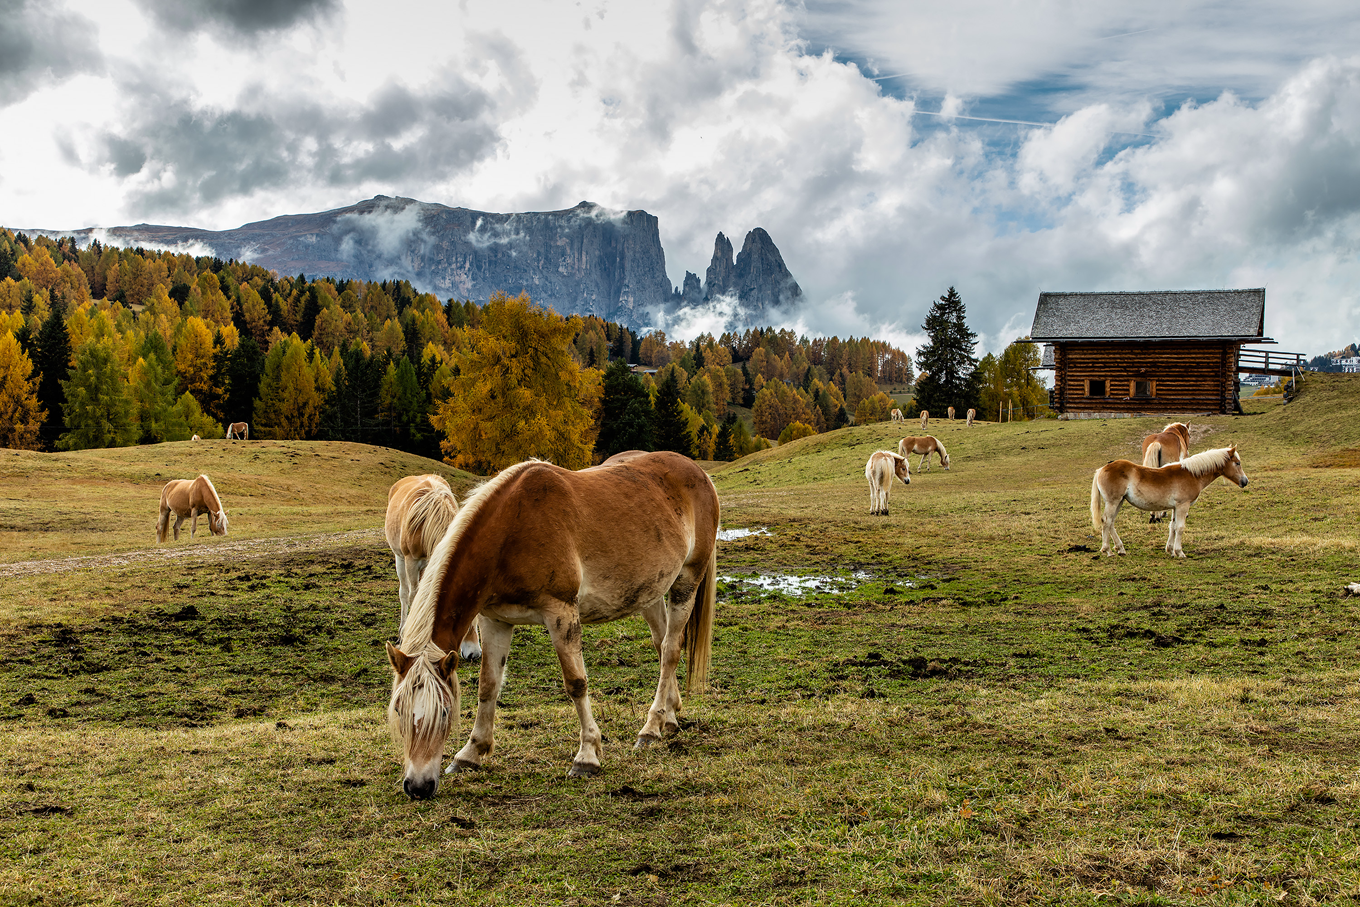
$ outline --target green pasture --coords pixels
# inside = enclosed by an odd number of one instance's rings
[[[432,462],[358,445],[203,442],[50,456],[0,450],[0,904],[1143,904],[1330,904],[1360,901],[1360,601],[1344,591],[1360,578],[1360,379],[1312,374],[1295,401],[1247,400],[1248,416],[1189,418],[1195,451],[1237,443],[1250,486],[1212,485],[1189,512],[1182,561],[1164,554],[1165,528],[1126,508],[1118,521],[1129,555],[1103,559],[1088,515],[1091,473],[1113,457],[1137,458],[1141,437],[1168,418],[930,425],[953,459],[893,488],[890,517],[870,517],[864,460],[920,425],[874,424],[805,439],[713,469],[727,527],[758,531],[719,545],[720,590],[710,691],[687,698],[680,734],[650,752],[630,749],[656,685],[656,664],[640,618],[587,629],[587,668],[606,747],[604,774],[584,782],[566,779],[578,731],[544,632],[518,632],[487,770],[448,778],[434,801],[408,802],[383,720],[390,680],[382,643],[396,632],[396,581],[380,530],[387,486],[404,473],[443,470],[461,491],[473,480]],[[151,532],[161,483],[209,472],[231,513],[231,536],[154,547]],[[475,669],[464,669],[464,736],[475,697]],[[769,591],[760,579],[802,577],[802,591]]]

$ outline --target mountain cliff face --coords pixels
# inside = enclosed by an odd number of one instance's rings
[[[218,257],[247,261],[286,274],[370,280],[405,279],[422,291],[483,302],[498,290],[514,295],[526,290],[535,302],[563,314],[592,314],[639,330],[664,321],[666,314],[682,307],[698,307],[719,296],[738,295],[742,301],[736,319],[751,325],[800,300],[801,292],[767,233],[758,228],[750,233],[734,262],[731,243],[719,232],[705,287],[701,290],[697,276],[687,272],[683,289],[670,287],[656,217],[642,210],[615,212],[587,202],[562,211],[500,214],[381,196],[354,205],[320,213],[283,216],[224,231],[149,225],[74,232],[76,236],[98,234],[113,244],[202,245]]]

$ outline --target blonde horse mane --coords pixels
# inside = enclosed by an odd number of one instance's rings
[[[199,478],[203,480],[211,493],[212,501],[215,505],[219,523],[223,534],[227,533],[227,518],[219,496],[210,478],[205,474],[200,474]],[[214,513],[210,510],[209,514],[210,528]]]
[[[1205,451],[1180,461],[1180,465],[1197,478],[1209,472],[1224,467],[1229,460],[1235,448],[1229,447]]]
[[[948,465],[949,457],[947,450],[941,441],[937,438],[934,439],[939,452],[939,454],[945,465]]]
[[[531,459],[508,467],[469,493],[439,543],[431,554],[427,573],[422,579],[401,634],[399,649],[409,655],[427,654],[437,660],[445,654],[433,641],[434,620],[438,591],[442,585],[449,558],[449,553],[458,543],[470,523],[490,496],[527,466],[541,461]],[[408,644],[416,646],[418,650],[407,649]]]

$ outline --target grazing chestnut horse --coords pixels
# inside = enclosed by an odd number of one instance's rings
[[[1165,550],[1175,557],[1183,557],[1181,538],[1188,510],[1205,488],[1221,475],[1244,488],[1249,483],[1235,446],[1207,451],[1159,468],[1144,467],[1127,460],[1116,460],[1098,469],[1093,478],[1090,505],[1093,526],[1102,532],[1102,554],[1127,553],[1115,527],[1115,519],[1124,500],[1144,511],[1173,510]]]
[[[955,417],[955,407],[951,405],[947,409],[947,415],[949,420],[953,421]]]
[[[194,434],[191,439],[191,441],[197,441],[201,440],[199,435],[198,434]]]
[[[681,697],[675,673],[685,644],[688,690],[704,687],[710,658],[716,583],[716,538],[720,514],[718,497],[710,478],[688,457],[670,452],[635,453],[577,473],[535,460],[509,467],[468,496],[435,552],[414,600],[398,646],[387,645],[394,676],[387,723],[404,759],[403,788],[410,798],[431,798],[437,789],[445,742],[460,706],[456,646],[474,620],[479,620],[484,651],[479,677],[476,715],[469,741],[455,756],[450,770],[479,768],[493,749],[494,717],[514,628],[522,624],[541,624],[549,631],[580,726],[580,743],[569,774],[584,777],[599,772],[603,739],[592,713],[583,658],[581,627],[642,612],[661,663],[656,693],[635,745],[642,749],[677,729]]]
[[[900,439],[898,447],[898,454],[904,457],[914,454],[919,454],[918,472],[930,469],[929,457],[932,453],[937,454],[940,464],[944,469],[949,470],[950,466],[949,456],[943,444],[936,438],[932,436],[908,437]]]
[[[976,410],[973,407],[967,410],[966,417],[966,427],[972,427],[976,414]]]
[[[408,611],[429,558],[457,513],[458,503],[446,480],[434,473],[401,478],[390,488],[385,521],[385,537],[394,557],[399,583],[400,618],[399,629],[405,624]],[[475,623],[468,630],[459,646],[461,658],[474,661],[480,659],[481,653]]]
[[[905,420],[902,412],[898,407],[891,410],[890,416],[892,422],[901,422]]]
[[[229,440],[235,438],[244,440],[248,440],[248,423],[244,422],[234,422],[227,425],[226,438]]]
[[[929,414],[927,410],[922,410],[920,414],[921,418],[921,427],[924,431],[928,424]]]
[[[226,535],[228,527],[227,516],[215,488],[208,476],[201,474],[195,479],[172,480],[163,487],[160,499],[160,507],[156,530],[157,543],[164,543],[169,533],[169,520],[172,512],[177,516],[174,525],[174,539],[178,540],[182,524],[187,519],[191,519],[191,542],[194,536],[198,517],[207,513],[210,532],[214,535]]]
[[[866,464],[865,475],[870,487],[871,515],[889,515],[889,495],[893,478],[898,478],[903,484],[910,485],[909,465],[906,458],[887,450],[879,450],[871,454]]]
[[[1169,424],[1159,433],[1148,435],[1142,441],[1143,458],[1142,465],[1146,467],[1160,467],[1169,463],[1182,460],[1189,455],[1190,442],[1187,423],[1174,422]],[[1153,512],[1149,519],[1150,524],[1160,522],[1165,513]]]

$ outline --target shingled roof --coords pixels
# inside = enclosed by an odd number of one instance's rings
[[[1035,341],[1114,340],[1217,340],[1270,341],[1263,336],[1265,289],[1236,290],[1072,293],[1068,292],[1046,292],[1040,294],[1030,337]]]

